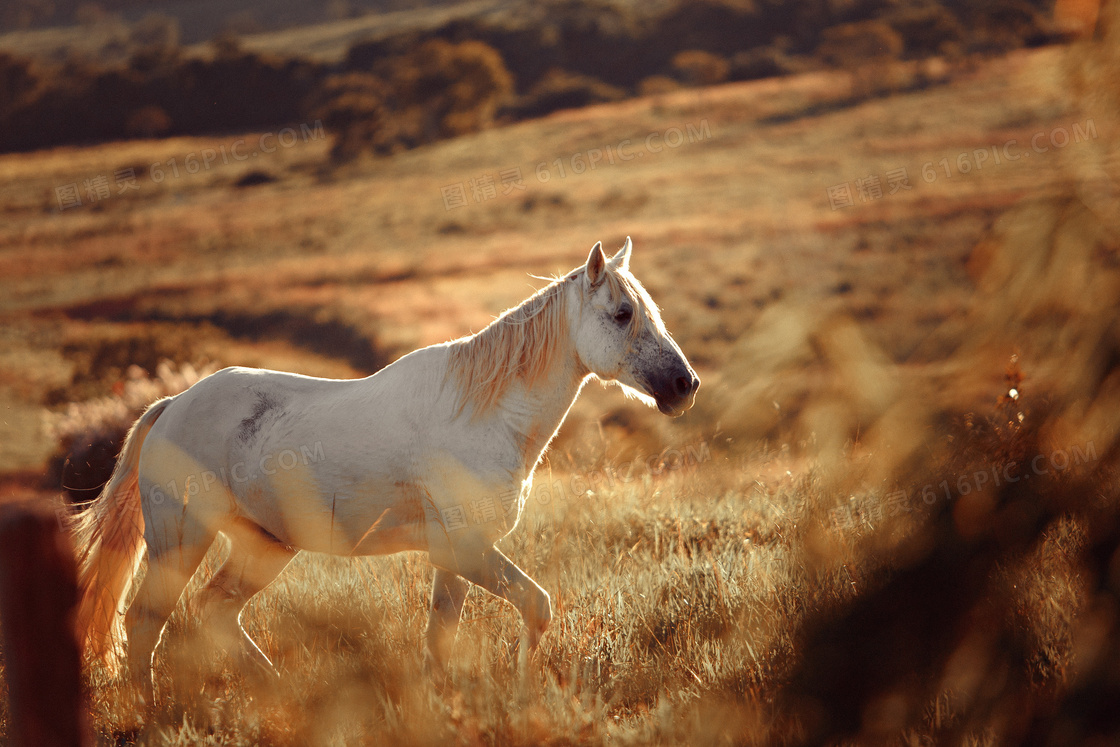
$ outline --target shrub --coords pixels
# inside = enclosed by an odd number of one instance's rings
[[[738,53],[731,59],[729,77],[733,80],[751,80],[784,75],[800,72],[807,67],[809,61],[791,57],[779,45],[771,45]]]
[[[330,156],[337,161],[351,160],[364,150],[390,152],[480,130],[492,124],[498,109],[513,92],[513,79],[498,52],[480,41],[453,43],[440,39],[430,39],[372,65],[373,71],[354,71],[329,77],[312,99],[312,114],[337,134]]]
[[[476,41],[467,41],[456,44],[433,38],[396,61],[392,85],[394,97],[400,108],[404,126],[400,135],[411,144],[418,144],[477,131],[491,125],[498,108],[513,91],[513,80],[499,53],[487,44]]]
[[[353,159],[365,148],[376,145],[384,127],[386,116],[384,101],[387,91],[385,83],[370,73],[351,72],[346,74],[331,76],[316,95],[312,117],[323,120],[324,125],[336,135],[330,152],[332,160],[345,161]]]
[[[661,75],[654,75],[643,79],[639,84],[639,93],[643,96],[655,96],[681,89],[681,85],[676,79]]]
[[[866,21],[856,23],[844,24],[827,29],[821,35],[821,41],[817,48],[817,56],[828,64],[845,67],[858,67],[898,58],[902,53],[904,47],[902,38],[897,31],[881,21]]]
[[[0,116],[11,109],[22,99],[31,93],[35,88],[38,82],[38,77],[33,70],[31,62],[5,53],[0,53]]]
[[[177,371],[167,360],[158,364],[155,378],[150,378],[144,370],[137,366],[130,367],[125,380],[117,385],[111,395],[79,403],[71,403],[65,412],[48,415],[45,425],[50,436],[58,442],[58,449],[49,461],[46,480],[48,488],[59,489],[73,502],[93,500],[110,477],[125,436],[132,424],[149,404],[162,397],[178,394],[217,369],[214,365],[197,369],[185,363]]]
[[[699,86],[710,85],[722,82],[727,79],[729,71],[729,63],[724,57],[701,50],[688,50],[677,53],[672,60],[672,67],[679,80],[687,84]]]
[[[969,11],[965,18],[968,25],[974,32],[973,49],[994,53],[1001,53],[1024,46],[1033,46],[1044,43],[1053,38],[1055,31],[1040,11],[1024,0],[999,0],[968,7]]]
[[[181,57],[178,47],[155,44],[134,50],[126,66],[102,66],[71,60],[60,66],[38,68],[9,57],[0,57],[0,150],[23,150],[146,135],[196,134],[269,127],[303,120],[307,115],[303,105],[325,76],[325,66],[297,59],[286,60],[253,53],[242,53],[230,45],[210,60]],[[78,110],[83,117],[72,116]]]
[[[518,118],[540,117],[557,110],[578,108],[594,104],[620,100],[626,97],[626,92],[591,76],[583,75],[560,69],[554,68],[547,73],[532,89],[507,111]]]
[[[884,17],[884,21],[890,25],[903,39],[906,57],[919,58],[934,55],[955,56],[961,51],[966,42],[966,31],[957,18],[951,11],[941,6],[900,9]]]
[[[168,132],[171,128],[172,122],[167,113],[160,106],[143,106],[129,115],[126,125],[126,132],[130,137],[145,138],[151,138],[160,136]]]

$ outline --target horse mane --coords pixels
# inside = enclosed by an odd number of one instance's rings
[[[461,394],[459,413],[470,403],[477,414],[494,406],[515,380],[520,378],[530,385],[536,382],[549,370],[554,357],[568,337],[568,323],[564,300],[564,279],[556,279],[518,305],[507,310],[477,334],[451,342],[448,376],[457,379]]]
[[[480,332],[451,342],[447,376],[456,380],[460,391],[459,414],[471,403],[476,414],[485,412],[497,403],[518,378],[530,386],[538,381],[550,368],[555,357],[569,336],[569,325],[564,293],[566,283],[584,277],[584,267],[562,277],[549,279],[553,281],[517,305],[505,311]],[[603,278],[613,303],[626,296],[636,306],[628,331],[633,340],[641,331],[641,317],[645,317],[660,329],[664,329],[656,306],[644,289],[616,270],[606,269]]]

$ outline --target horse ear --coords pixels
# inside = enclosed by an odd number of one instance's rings
[[[589,255],[585,266],[587,282],[589,288],[593,288],[599,285],[602,280],[606,264],[606,257],[602,250],[601,242],[596,242]]]
[[[632,247],[631,238],[627,236],[623,247],[611,258],[609,262],[612,267],[619,269],[628,270],[629,263]]]

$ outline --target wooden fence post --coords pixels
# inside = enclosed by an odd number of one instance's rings
[[[90,745],[80,674],[81,654],[72,623],[77,598],[76,565],[69,537],[61,531],[55,516],[50,510],[17,506],[0,506],[0,627],[3,635],[4,675],[9,688],[10,714],[9,736],[17,747]]]

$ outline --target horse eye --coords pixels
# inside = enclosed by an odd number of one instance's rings
[[[625,324],[629,323],[632,317],[632,309],[627,306],[623,306],[616,311],[614,315],[615,321],[620,324]]]

